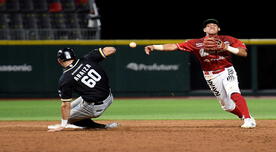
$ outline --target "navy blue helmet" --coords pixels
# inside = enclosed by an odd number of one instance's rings
[[[76,59],[76,56],[74,50],[71,48],[66,48],[58,50],[57,55],[57,59],[60,59],[62,61],[67,61],[72,59]]]

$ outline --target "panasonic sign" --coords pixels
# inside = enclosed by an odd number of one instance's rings
[[[33,68],[32,69],[32,65],[22,64],[24,65],[0,65],[0,72],[31,72]]]
[[[167,65],[163,64],[157,65],[159,64],[154,63],[150,65],[134,63],[132,62],[133,63],[128,63],[126,66],[126,68],[134,71],[175,71],[179,70],[180,65]]]

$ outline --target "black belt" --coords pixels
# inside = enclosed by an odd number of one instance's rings
[[[103,104],[102,100],[101,102],[91,102],[95,104],[93,105],[99,105]]]
[[[103,101],[95,101],[87,100],[83,100],[86,102],[90,104],[93,103],[95,105],[99,105],[103,104]]]
[[[104,103],[103,101],[106,100],[110,95],[111,97],[111,92],[106,98],[101,101],[89,100],[85,100],[85,99],[83,100],[89,103],[94,103],[94,105],[100,105]]]

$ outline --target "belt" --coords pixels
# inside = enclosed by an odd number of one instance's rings
[[[88,100],[84,100],[89,103],[94,103],[94,105],[100,105],[104,103],[104,102],[108,97],[112,95],[111,92],[110,92],[108,96],[104,99],[100,99]]]
[[[220,69],[213,71],[203,71],[204,75],[218,74],[219,73],[225,70],[225,68],[221,69]]]
[[[99,105],[103,104],[102,100],[101,102],[94,102],[93,101],[94,105]]]
[[[87,100],[83,100],[86,102],[90,104],[91,103],[93,103],[95,105],[99,105],[103,104],[103,101],[95,101]]]

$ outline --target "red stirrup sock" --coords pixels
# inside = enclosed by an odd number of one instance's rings
[[[231,99],[236,103],[236,107],[238,107],[238,108],[244,117],[245,118],[250,118],[250,116],[248,108],[246,101],[240,93],[234,93],[231,95]]]
[[[240,118],[243,118],[243,115],[238,106],[236,106],[234,110],[230,111],[228,111],[236,115]]]

